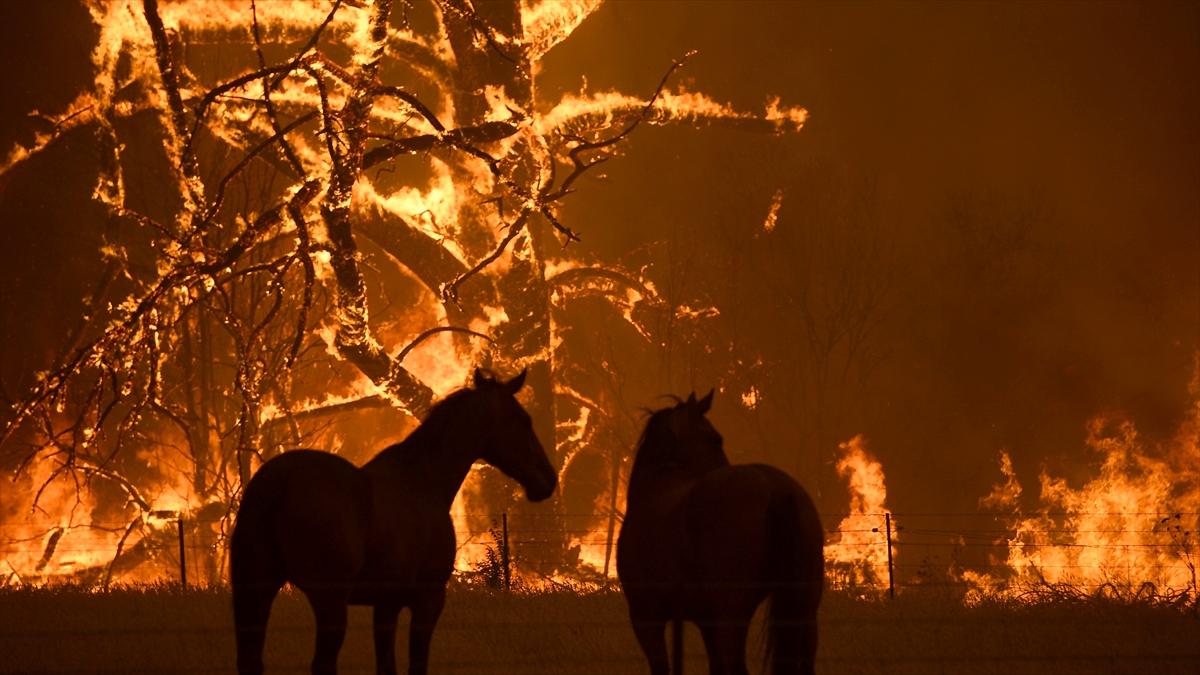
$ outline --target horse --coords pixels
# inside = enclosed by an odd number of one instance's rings
[[[636,449],[627,492],[627,506],[617,546],[617,568],[635,635],[654,675],[667,675],[669,663],[664,634],[668,620],[674,627],[674,673],[682,674],[682,621],[691,621],[700,628],[712,675],[748,675],[745,658],[748,627],[760,603],[769,598],[766,659],[772,675],[813,675],[817,640],[817,611],[824,586],[823,529],[811,498],[793,478],[777,468],[761,464],[730,465],[721,436],[705,417],[712,404],[713,392],[698,401],[695,394],[673,406],[651,412]]]
[[[398,615],[403,608],[410,608],[409,674],[426,674],[431,638],[441,612],[456,553],[456,540],[449,509],[473,463],[482,459],[518,482],[530,501],[539,502],[552,496],[558,477],[534,431],[530,417],[514,396],[524,384],[525,372],[504,383],[476,369],[473,386],[455,392],[436,404],[418,427],[401,442],[384,449],[360,468],[337,455],[313,450],[290,450],[264,463],[245,487],[231,540],[230,561],[239,675],[260,675],[263,671],[262,652],[271,604],[286,581],[304,593],[316,617],[316,645],[311,667],[313,674],[334,673],[346,629],[348,604],[372,605],[377,673],[396,674],[395,637]]]

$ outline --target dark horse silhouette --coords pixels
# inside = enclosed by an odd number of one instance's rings
[[[773,675],[812,674],[817,642],[817,610],[824,585],[823,530],[811,499],[795,480],[776,468],[761,464],[729,465],[721,436],[705,417],[712,400],[712,392],[698,402],[693,393],[686,402],[651,413],[637,448],[628,487],[627,507],[617,548],[617,570],[627,600],[634,631],[654,675],[668,674],[668,656],[663,632],[668,621],[675,623],[675,673],[682,673],[681,621],[690,620],[700,626],[712,674],[748,674],[745,659],[748,626],[758,606],[770,596],[767,632],[768,657]]]
[[[334,673],[346,628],[348,604],[372,604],[377,673],[396,673],[395,632],[400,609],[410,607],[409,673],[426,674],[431,636],[442,609],[457,547],[449,509],[472,464],[480,458],[520,482],[531,502],[549,498],[558,478],[532,428],[531,419],[514,397],[525,381],[525,372],[508,382],[499,382],[476,370],[473,388],[462,389],[435,405],[423,423],[401,443],[388,447],[360,468],[335,455],[311,450],[289,451],[265,463],[246,486],[231,543],[231,571],[239,672],[243,675],[263,673],[261,656],[271,604],[285,581],[304,592],[313,609],[317,624],[312,673]]]

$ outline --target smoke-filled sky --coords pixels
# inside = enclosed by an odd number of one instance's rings
[[[1200,95],[1194,85],[1200,70],[1200,7],[1192,3],[616,3],[604,7],[550,58],[543,86],[575,87],[582,69],[591,88],[651,86],[665,62],[691,48],[700,52],[686,68],[689,85],[749,108],[771,94],[807,107],[812,117],[800,135],[766,140],[729,133],[646,132],[601,189],[587,191],[580,227],[590,245],[618,248],[663,235],[719,241],[731,228],[749,238],[765,216],[774,189],[836,173],[853,200],[870,200],[891,275],[877,334],[883,354],[842,434],[863,432],[886,469],[894,509],[969,508],[997,477],[996,454],[1010,448],[1021,476],[1031,480],[1044,462],[1057,474],[1078,478],[1086,471],[1085,420],[1098,413],[1124,411],[1149,435],[1173,433],[1189,400],[1186,390],[1200,336]],[[786,190],[777,229],[814,227],[802,198],[790,200]],[[800,335],[762,335],[763,340],[800,340]],[[737,405],[732,392],[717,408]],[[714,287],[727,280],[714,270]],[[621,202],[633,193],[652,197]]]
[[[1011,449],[1019,475],[1031,480],[1042,465],[1076,480],[1088,472],[1084,424],[1094,414],[1122,411],[1151,439],[1172,434],[1189,403],[1187,387],[1200,341],[1200,70],[1200,6],[1193,3],[839,3],[609,2],[548,56],[539,83],[544,100],[581,86],[648,95],[672,60],[692,49],[700,51],[677,76],[686,86],[746,109],[760,109],[770,95],[808,108],[811,118],[800,134],[768,137],[736,129],[641,128],[600,180],[584,180],[567,213],[585,255],[636,260],[657,266],[660,287],[713,304],[730,320],[711,340],[738,342],[737,349],[803,357],[792,345],[805,339],[785,295],[806,270],[841,270],[876,287],[867,349],[819,436],[835,442],[861,432],[886,469],[893,510],[970,509],[998,477],[996,454]],[[0,181],[0,226],[4,231],[2,357],[7,395],[15,397],[31,366],[54,351],[56,335],[69,328],[83,275],[72,274],[73,263],[96,246],[55,189],[89,180],[67,174],[37,188]],[[36,127],[24,114],[65,104],[87,76],[87,15],[68,2],[32,7],[6,3],[2,9],[4,101],[0,109],[2,151]],[[763,392],[758,423],[745,414],[740,383],[719,395],[714,413],[736,459],[778,458],[797,442],[769,392]],[[658,380],[658,390],[723,386],[716,375],[738,367],[702,362],[731,352],[686,354]],[[810,233],[850,230],[870,236],[824,246],[795,248]],[[783,198],[773,232],[762,229],[775,194]]]

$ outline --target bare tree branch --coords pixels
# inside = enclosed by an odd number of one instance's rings
[[[143,0],[143,10],[152,35],[159,72],[170,110],[172,114],[173,132],[178,140],[190,139],[191,134],[186,133],[186,115],[179,89],[178,74],[167,35],[158,12],[158,0]],[[190,142],[184,148],[181,156],[183,173],[187,178],[196,178],[196,162],[190,152]]]
[[[304,177],[303,166],[294,150],[283,135],[276,108],[272,101],[271,96],[272,83],[269,77],[264,75],[262,79],[263,93],[263,99],[273,131],[281,138],[280,143],[283,152],[297,177]],[[257,11],[257,5],[255,0],[251,0],[252,28],[252,34],[256,55],[260,69],[266,69],[266,63],[262,48],[262,44]],[[332,12],[328,18],[332,19]]]
[[[606,139],[589,142],[575,136],[576,145],[567,153],[573,165],[572,171],[563,181],[559,188],[544,195],[543,201],[548,202],[556,201],[570,193],[571,187],[577,179],[589,170],[608,158],[599,159],[588,162],[582,153],[600,150],[615,145],[628,136],[644,121],[649,118],[655,103],[662,93],[671,75],[698,52],[690,51],[674,61],[662,77],[652,95],[636,118],[620,132]]]
[[[473,276],[479,273],[498,259],[503,253],[507,247],[525,227],[527,221],[532,212],[530,209],[524,209],[515,221],[508,226],[508,232],[493,251],[474,266],[443,287],[442,296],[453,303],[458,297],[458,290],[459,286]]]
[[[299,117],[278,131],[249,150],[237,164],[226,173],[219,182],[206,214],[204,215],[203,222],[209,222],[217,215],[223,203],[226,189],[228,185],[249,163],[266,149],[277,142],[286,147],[286,135],[300,126],[316,118],[317,112],[313,111]],[[303,175],[302,169],[299,174]]]
[[[397,362],[403,362],[406,356],[422,342],[428,338],[434,335],[446,332],[452,332],[461,333],[481,338],[490,342],[494,342],[490,336],[466,328],[454,326],[442,326],[429,329],[420,334],[412,340],[399,352],[395,358]]]

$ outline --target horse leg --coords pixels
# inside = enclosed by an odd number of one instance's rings
[[[400,603],[387,602],[374,605],[373,616],[373,627],[377,674],[382,675],[396,675],[395,638],[398,618],[401,608]]]
[[[409,647],[409,675],[427,675],[431,640],[437,622],[443,609],[445,600],[445,587],[440,587],[420,596],[411,606],[411,617]]]
[[[723,617],[716,621],[701,625],[701,632],[706,649],[711,675],[748,675],[745,656],[749,622],[736,617]]]
[[[262,656],[268,620],[272,604],[282,584],[270,580],[259,583],[251,582],[233,585],[233,600],[237,654],[237,666],[239,675],[261,675],[264,671]]]
[[[313,675],[335,675],[337,670],[337,658],[344,639],[347,626],[347,594],[345,590],[335,588],[305,592],[314,611],[316,622],[316,646],[311,668]]]
[[[635,636],[649,663],[651,675],[669,675],[669,665],[665,637],[664,633],[666,624],[664,620],[634,618],[632,622]]]
[[[723,664],[718,649],[717,640],[714,627],[710,624],[706,623],[700,623],[700,630],[705,649],[708,662],[710,675],[722,675],[724,671]]]
[[[800,667],[798,672],[802,675],[814,675],[816,656],[818,644],[818,622],[815,608],[803,618],[800,628]]]

